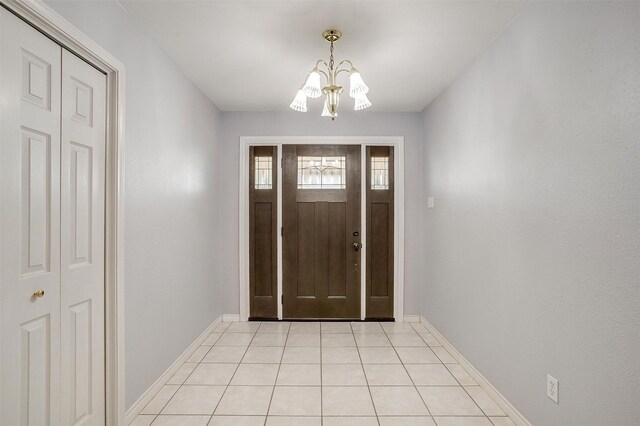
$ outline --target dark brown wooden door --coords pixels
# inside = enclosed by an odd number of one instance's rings
[[[367,222],[366,279],[366,319],[390,319],[394,317],[394,175],[394,165],[393,147],[383,146],[367,147],[366,174],[366,212]]]
[[[249,256],[250,276],[250,319],[256,319],[264,318],[277,319],[277,169],[277,146],[256,146],[250,148],[249,209],[250,228],[249,237],[250,252]]]
[[[290,318],[325,319],[329,318],[350,319],[360,318],[360,216],[361,190],[360,181],[361,171],[359,146],[334,146],[288,145],[283,148],[283,317]]]

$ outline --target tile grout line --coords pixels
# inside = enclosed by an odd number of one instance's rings
[[[465,387],[458,379],[458,378],[453,375],[447,365],[443,363],[445,367],[464,391],[485,416],[485,417],[489,418],[489,416],[475,400],[469,393]],[[459,364],[455,364],[460,366],[465,372],[468,376],[468,372]],[[482,388],[478,385],[470,385],[473,386],[478,386],[482,391]],[[489,419],[492,424],[494,423]],[[500,417],[505,417],[503,416],[497,416]],[[492,401],[494,400],[490,398]]]
[[[291,324],[289,322],[289,326],[287,329],[287,336],[286,336],[282,352],[280,359],[280,362],[278,366],[278,369],[274,383],[271,396],[269,402],[266,415],[265,416],[265,420],[264,425],[266,426],[268,420],[270,408],[277,383],[277,382],[282,364],[283,359],[285,350],[286,350],[286,346],[288,339],[290,331]]]
[[[162,412],[184,385],[188,379],[193,373],[196,369],[201,363],[202,361],[206,356],[212,349],[220,338],[226,331],[227,327],[216,340],[214,343],[207,352],[207,353],[203,355],[202,359],[196,363],[196,367],[188,374],[184,381],[178,385],[178,388],[166,402],[155,416],[150,424],[151,426],[161,414]],[[190,356],[180,367],[180,368],[185,365],[190,358]],[[205,339],[205,340],[209,338],[211,334],[215,332],[215,329]],[[164,382],[163,387],[168,385],[169,384]],[[206,346],[208,345],[201,345],[197,347]],[[154,396],[154,399],[156,395],[157,397],[157,392]],[[176,374],[179,370],[179,367],[176,372]],[[211,415],[209,420],[208,423],[210,420],[212,415]],[[170,381],[173,376],[169,379]],[[217,329],[219,326],[215,328]]]
[[[364,366],[360,352],[359,347],[355,338],[355,334],[352,327],[351,323],[349,323],[352,333],[352,334],[356,347],[360,361],[360,366],[363,372],[367,386],[367,390],[368,390],[376,419],[376,421],[380,426],[380,421],[378,415],[376,406],[372,396],[371,388],[369,384],[367,375]],[[381,327],[379,323],[377,324]]]
[[[244,353],[236,367],[233,374],[229,380],[228,384],[226,385],[224,390],[211,415],[211,419],[215,414],[215,413],[223,399],[230,385],[230,384],[238,370],[247,352],[257,333],[257,328],[246,348]],[[227,333],[228,329],[231,325],[224,330],[226,331],[222,334]],[[258,329],[262,323],[259,323]],[[246,322],[249,324],[252,322]],[[233,324],[233,322],[230,323]],[[222,336],[219,337],[222,338]]]
[[[409,373],[405,365],[397,351],[395,346],[389,337],[387,332],[383,326],[383,331],[389,340],[392,348],[394,352],[398,358],[401,364],[407,375],[411,381],[415,390],[423,403],[423,404],[427,410],[428,415],[433,419],[433,416],[424,399],[417,388],[413,379]],[[413,329],[415,333],[415,329],[411,325],[412,331]],[[396,324],[395,322],[392,324]],[[426,346],[426,342],[425,343]]]
[[[213,349],[215,345],[220,339],[227,331],[231,324],[224,329],[224,330],[212,345],[207,353],[203,355],[202,359],[198,362],[194,368],[185,379],[180,386],[179,390],[178,391],[185,385],[187,381],[191,376],[206,357]],[[215,411],[215,408],[214,410],[209,417],[209,420],[207,421],[207,425],[210,423],[212,418]],[[211,334],[206,338],[208,339],[211,335]],[[214,329],[214,331],[212,333],[216,331]]]
[[[453,375],[449,369],[443,361],[442,364],[449,373],[463,390],[467,395],[473,402],[484,415],[490,422],[490,423],[494,424],[493,423],[489,418],[489,417],[486,413],[479,405],[475,400],[468,392],[467,390],[461,383],[455,375]],[[411,326],[418,335],[424,342],[427,346],[428,348],[429,346],[426,341],[422,338],[413,325],[411,325]],[[457,363],[465,372],[468,376],[468,372],[458,363]],[[420,394],[421,398],[423,397]],[[438,357],[439,359],[441,358],[439,357]]]

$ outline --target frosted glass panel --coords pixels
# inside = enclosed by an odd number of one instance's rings
[[[346,189],[346,156],[298,156],[298,189]]]
[[[371,157],[371,190],[389,190],[389,157]]]
[[[262,157],[255,157],[255,189],[272,189],[272,156],[264,156]]]

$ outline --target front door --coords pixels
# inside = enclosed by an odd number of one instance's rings
[[[288,319],[302,318],[309,319],[359,319],[361,315],[360,306],[360,277],[361,173],[360,146],[302,145],[284,145],[283,153],[283,318]]]

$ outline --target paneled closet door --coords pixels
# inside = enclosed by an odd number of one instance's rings
[[[93,425],[104,424],[104,239],[106,76],[73,54],[63,49],[62,54],[62,112],[61,187],[61,330],[62,425],[88,424]]]
[[[61,48],[0,6],[0,96],[2,112],[0,116],[0,336],[1,425],[60,425],[60,192],[60,114]]]

